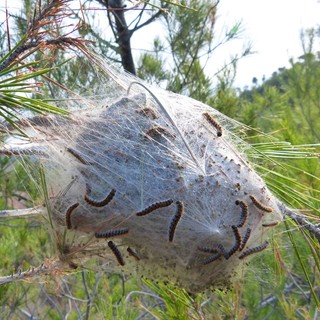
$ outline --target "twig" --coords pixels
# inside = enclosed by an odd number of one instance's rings
[[[46,214],[46,211],[44,207],[37,207],[33,208],[21,209],[10,210],[6,210],[0,211],[0,218],[15,217],[21,217],[37,215],[38,216],[44,214]]]
[[[28,311],[21,308],[17,309],[26,317],[27,317],[27,319],[37,320],[38,318],[34,316],[34,315],[28,312]]]
[[[259,307],[262,308],[267,306],[277,301],[278,299],[278,297],[274,295],[272,295],[266,298],[261,302]],[[284,294],[286,294],[290,292],[292,288],[296,285],[294,282],[293,282],[288,285],[285,286],[284,290]]]
[[[14,193],[12,193],[12,197],[14,197],[19,198],[16,200],[20,201],[22,200],[27,202],[31,200],[32,199],[29,199],[26,197],[20,194]]]
[[[295,285],[300,291],[300,292],[309,303],[310,301],[310,292],[307,293],[309,293],[309,297],[308,294],[305,292],[304,292],[303,288],[299,285],[294,276],[292,273],[293,272],[287,271],[287,273],[292,280]]]
[[[87,303],[91,301],[88,299],[84,299],[76,298],[70,295],[64,293],[60,295],[64,297],[65,297],[73,301],[81,302],[83,303]]]
[[[89,320],[91,304],[91,297],[88,289],[86,280],[84,271],[82,269],[81,274],[83,283],[85,291],[86,297],[87,295],[87,304],[85,318],[87,320]]]
[[[11,50],[10,35],[9,20],[9,16],[8,12],[7,3],[6,4],[6,10],[5,8],[6,16],[6,24],[7,32],[8,48],[10,52]]]
[[[140,316],[136,318],[136,320],[140,320],[144,318],[148,315],[154,316],[151,318],[153,319],[161,319],[159,318],[155,318],[153,313],[150,310],[158,308],[163,309],[165,309],[165,305],[166,306],[164,302],[160,302],[151,305],[147,307],[143,305],[142,306],[142,307],[145,311]]]
[[[149,296],[162,301],[163,303],[163,299],[159,296],[151,293],[140,291],[131,291],[127,296],[124,301],[124,303],[127,303],[129,299],[130,299],[133,294],[136,294]]]
[[[72,301],[73,297],[67,282],[66,283],[65,279],[62,279],[63,286],[65,291],[69,293],[67,294],[62,294],[65,296],[70,300],[68,301]],[[82,318],[81,313],[79,309],[78,304],[74,303],[75,304],[71,304],[73,305],[73,310],[74,308],[77,313],[78,317],[80,319]],[[75,297],[74,299],[76,299]]]
[[[320,228],[306,220],[304,216],[302,214],[296,213],[287,208],[285,209],[287,210],[282,211],[284,216],[288,216],[289,217],[293,220],[301,227],[307,229],[310,233],[311,234],[316,237],[320,244]]]
[[[15,274],[9,275],[11,276],[6,276],[0,277],[0,285],[13,282],[16,281],[26,280],[30,278],[32,278],[36,276],[47,275],[53,272],[64,270],[66,266],[60,261],[56,260],[54,261],[48,261],[35,268],[34,267],[30,268],[30,270],[23,272],[20,270]]]
[[[78,38],[73,38],[68,36],[79,28],[77,25],[72,31],[67,34],[54,37],[50,39],[44,39],[45,36],[55,33],[57,36],[59,33],[53,25],[55,24],[60,26],[62,20],[71,14],[62,11],[68,1],[69,0],[52,0],[47,3],[47,5],[41,8],[39,3],[39,8],[38,13],[35,9],[33,18],[29,24],[27,31],[25,35],[20,42],[0,65],[0,71],[5,69],[18,59],[18,58],[22,53],[34,48],[43,48],[53,46],[63,49],[66,47],[77,47],[83,45],[83,43],[88,41]],[[9,49],[10,51],[10,44]]]
[[[162,12],[164,11],[160,10],[152,16],[146,21],[143,23],[139,25],[138,24],[140,20],[138,22],[136,25],[131,31],[134,32],[148,25],[158,18],[164,13]]]
[[[61,319],[65,319],[62,314],[61,312],[61,308],[57,305],[57,302],[53,300],[53,299],[48,293],[46,290],[46,286],[41,286],[41,294],[44,294],[45,296],[45,304],[47,299],[47,302],[48,300],[50,306],[51,306],[56,310],[59,315]]]

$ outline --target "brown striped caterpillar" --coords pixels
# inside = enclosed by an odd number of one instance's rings
[[[203,263],[203,265],[205,265],[209,264],[218,259],[221,257],[221,253],[216,253],[218,254],[215,254],[206,259]]]
[[[251,229],[249,228],[247,228],[246,232],[243,238],[242,237],[242,242],[239,248],[239,251],[242,251],[246,245],[247,242],[249,238],[251,233]]]
[[[78,267],[78,265],[72,262],[70,262],[69,265],[70,269],[77,269]]]
[[[173,240],[175,231],[178,223],[180,219],[184,212],[184,207],[182,202],[180,201],[176,201],[177,207],[177,209],[176,213],[173,217],[170,223],[169,230],[169,241],[172,242]]]
[[[271,227],[276,226],[281,222],[277,221],[273,221],[268,223],[264,223],[263,222],[262,227]]]
[[[113,241],[108,241],[108,245],[111,250],[115,256],[118,262],[122,267],[123,265],[124,267],[125,263],[121,254],[121,253]]]
[[[252,195],[249,196],[255,206],[259,209],[263,211],[268,212],[268,213],[273,212],[273,209],[264,205],[260,202]]]
[[[157,209],[169,206],[173,203],[173,200],[171,199],[163,201],[160,202],[157,202],[151,205],[143,210],[136,213],[137,216],[143,216],[148,214],[156,210]]]
[[[140,259],[139,255],[131,248],[129,247],[128,246],[127,251],[129,254],[130,255],[135,258],[135,259],[139,261]]]
[[[242,240],[241,236],[237,227],[233,225],[232,224],[232,229],[234,233],[235,237],[235,243],[233,247],[232,247],[228,253],[228,258],[232,256],[239,248],[241,244]]]
[[[159,118],[159,116],[155,110],[149,107],[146,107],[142,109],[137,112],[139,113],[151,119],[151,120],[155,120],[155,119]]]
[[[72,229],[71,216],[71,215],[75,209],[79,206],[79,203],[76,203],[72,205],[67,209],[65,216],[66,221],[66,225],[67,229]]]
[[[147,136],[149,136],[154,139],[163,137],[164,136],[172,140],[175,139],[176,135],[172,132],[167,129],[164,128],[160,126],[155,126],[150,128],[145,132],[146,137]]]
[[[236,200],[235,204],[240,206],[242,210],[240,218],[240,220],[237,226],[238,228],[243,226],[245,223],[247,219],[248,215],[248,207],[246,203],[244,201]]]
[[[100,200],[96,200],[92,198],[87,194],[86,194],[84,198],[86,202],[90,205],[94,207],[103,207],[107,205],[113,198],[116,192],[115,188],[114,190],[113,188],[110,192],[104,199]]]
[[[222,136],[222,127],[220,125],[212,115],[206,112],[204,113],[203,114],[204,118],[206,119],[208,123],[209,123],[215,128],[217,132],[217,136],[220,137]]]
[[[91,187],[87,182],[86,185],[86,194],[90,195],[88,194],[90,194],[92,190],[91,191]]]
[[[270,242],[266,241],[264,243],[259,246],[252,248],[249,249],[243,252],[239,257],[239,259],[242,259],[254,253],[260,252],[266,248]]]
[[[73,149],[69,147],[66,150],[71,154],[79,161],[83,164],[87,165],[90,164],[89,162],[82,158],[80,154],[76,151]]]
[[[102,232],[96,232],[95,235],[96,238],[109,238],[117,236],[120,236],[128,233],[129,231],[129,229],[127,228],[120,228],[118,229],[110,230]]]
[[[222,244],[218,244],[217,247],[220,251],[220,252],[225,258],[227,261],[230,257],[229,252],[227,252]]]

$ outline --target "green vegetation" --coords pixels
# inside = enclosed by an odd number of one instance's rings
[[[261,84],[238,93],[232,86],[232,71],[238,59],[250,53],[249,47],[222,70],[217,87],[213,88],[210,80],[206,75],[202,56],[211,57],[216,47],[237,37],[241,27],[236,24],[219,44],[214,44],[213,27],[217,8],[208,1],[192,1],[192,10],[184,7],[189,5],[189,1],[181,1],[180,6],[172,6],[176,1],[162,3],[153,1],[154,15],[164,10],[170,10],[170,15],[163,15],[163,22],[168,33],[166,39],[155,38],[153,52],[142,54],[137,65],[137,74],[148,81],[176,92],[186,94],[204,102],[246,125],[256,129],[246,130],[246,138],[254,147],[248,154],[272,191],[282,200],[294,208],[301,209],[313,224],[319,224],[320,196],[319,138],[320,130],[320,60],[317,52],[313,51],[313,43],[319,34],[314,30],[306,33],[303,46],[304,52],[298,61],[291,61],[291,68],[279,70]],[[22,316],[55,319],[165,319],[316,319],[320,309],[320,246],[319,239],[287,217],[283,224],[274,229],[272,236],[272,249],[256,256],[247,268],[240,270],[233,289],[225,292],[217,291],[193,295],[170,285],[102,271],[94,260],[86,269],[69,273],[62,271],[54,276],[34,278],[28,282],[17,282],[0,286],[0,297],[3,319],[15,319]],[[50,24],[38,26],[45,36],[39,37],[36,45],[31,45],[30,38],[37,29],[26,29],[26,17],[30,17],[34,5],[33,1],[24,0],[25,12],[15,20],[17,30],[15,39],[11,38],[13,49],[6,48],[8,37],[4,24],[1,33],[1,43],[4,54],[0,59],[0,115],[12,124],[21,117],[20,109],[68,114],[47,102],[58,93],[60,98],[67,95],[62,89],[70,88],[75,92],[93,94],[87,83],[100,83],[94,77],[86,58],[81,52],[85,50],[84,43],[77,35],[82,34],[97,41],[96,48],[114,60],[119,59],[119,49],[90,25],[91,15],[86,16],[88,25],[80,24],[71,44],[66,40],[72,36],[67,33],[57,38],[50,27],[57,21],[52,18],[67,2],[55,0]],[[53,259],[55,252],[43,222],[34,218],[0,220],[0,265],[1,275],[9,275]],[[24,171],[9,158],[1,157],[0,165],[1,210],[30,206],[33,199],[38,199],[37,189]],[[49,58],[46,50],[53,50],[56,60]],[[77,52],[77,56],[70,60],[70,50]],[[22,47],[21,52],[15,56],[15,50]],[[172,62],[169,68],[165,68],[168,60]],[[43,88],[40,95],[38,91],[41,84]],[[75,15],[70,19],[80,18]]]

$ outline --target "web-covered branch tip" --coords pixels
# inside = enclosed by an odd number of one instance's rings
[[[300,227],[308,230],[310,234],[317,238],[320,244],[320,228],[318,224],[318,226],[313,224],[306,220],[306,218],[298,213],[296,213],[287,209],[285,212],[285,214],[298,224]]]

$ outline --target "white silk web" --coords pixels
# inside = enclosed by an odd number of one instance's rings
[[[79,99],[71,109],[71,117],[65,118],[56,116],[36,117],[21,122],[20,126],[28,135],[29,139],[20,139],[12,129],[1,153],[18,155],[20,159],[31,158],[25,165],[33,177],[37,171],[33,166],[41,165],[44,174],[48,200],[45,209],[40,210],[51,222],[51,227],[61,260],[71,266],[84,264],[85,259],[99,256],[106,266],[158,280],[171,281],[191,292],[198,292],[207,288],[228,286],[232,275],[239,264],[250,255],[267,248],[266,233],[282,219],[282,205],[270,192],[261,177],[252,169],[241,150],[251,147],[237,136],[236,131],[241,125],[208,106],[189,98],[148,86],[125,74],[119,73],[108,66],[104,66],[104,72],[111,78],[106,86],[107,92],[101,97]]]

